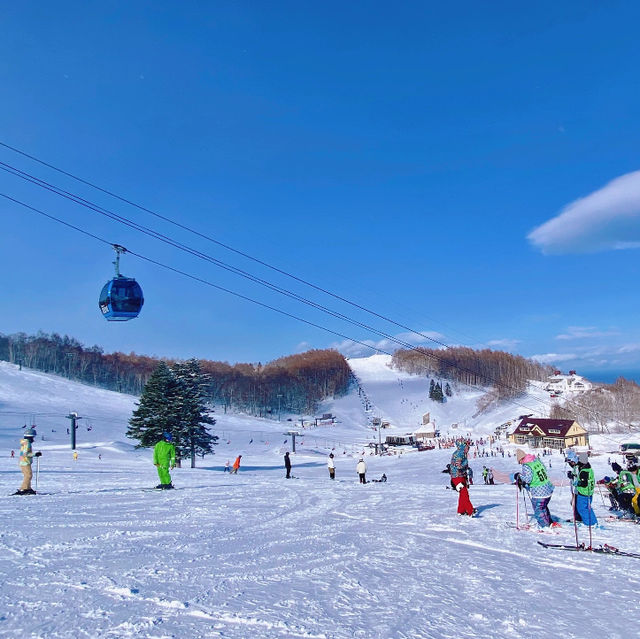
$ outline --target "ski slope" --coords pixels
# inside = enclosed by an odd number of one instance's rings
[[[525,503],[512,485],[472,486],[471,498],[481,515],[475,519],[456,517],[456,499],[441,471],[452,451],[437,450],[374,458],[365,444],[378,436],[367,423],[372,412],[392,422],[391,433],[414,430],[428,410],[444,434],[451,423],[460,423],[475,436],[491,432],[496,425],[525,411],[521,406],[502,406],[486,416],[473,417],[477,391],[460,391],[444,406],[425,400],[428,380],[391,371],[384,356],[350,361],[372,407],[367,413],[358,392],[325,404],[319,412],[333,412],[340,423],[301,431],[292,460],[295,479],[285,480],[282,457],[292,442],[285,434],[300,416],[282,416],[282,422],[215,412],[221,445],[195,469],[183,468],[173,471],[174,491],[146,490],[158,482],[149,450],[137,450],[124,434],[136,398],[72,383],[67,380],[0,363],[0,474],[4,496],[0,496],[0,637],[173,637],[383,639],[522,637],[626,638],[633,636],[640,581],[638,559],[543,549],[536,542],[575,543],[574,525],[565,523],[556,536],[513,529],[517,502],[523,522]],[[37,450],[42,450],[38,496],[10,497],[22,478],[9,450],[17,449],[24,422],[38,424]],[[640,527],[630,523],[603,521],[608,512],[597,494],[593,507],[606,528],[593,530],[593,542],[638,552]],[[607,458],[615,459],[616,440],[596,438],[593,462],[597,478],[607,473]],[[518,468],[513,457],[471,458],[477,482],[483,464],[509,474]],[[78,431],[78,460],[73,462],[66,432],[69,410],[83,416]],[[560,485],[550,503],[553,516],[570,517],[570,488]],[[358,485],[355,465],[364,450],[370,480],[386,473],[389,482]],[[224,462],[240,453],[244,462],[237,477],[222,472]],[[562,484],[564,463],[558,454],[551,457],[551,476]],[[330,449],[336,454],[336,481],[329,481],[325,460]],[[588,541],[588,530],[580,528],[580,540]]]

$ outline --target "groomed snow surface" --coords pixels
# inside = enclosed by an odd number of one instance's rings
[[[218,413],[215,431],[222,436],[215,455],[198,461],[199,468],[174,470],[175,491],[148,490],[158,482],[149,451],[135,450],[124,434],[135,399],[0,363],[0,473],[5,496],[0,497],[0,637],[298,638],[362,639],[536,637],[626,638],[636,635],[640,559],[543,549],[536,542],[575,543],[573,524],[564,523],[558,535],[515,530],[517,492],[513,485],[473,486],[470,495],[481,516],[473,519],[456,516],[456,494],[446,488],[449,478],[441,473],[452,450],[409,452],[391,457],[366,456],[369,481],[386,473],[389,482],[358,484],[355,467],[365,442],[376,440],[357,392],[327,404],[319,411],[335,413],[342,422],[304,432],[296,442],[297,454],[292,455],[294,479],[285,480],[282,456],[292,443],[284,432],[295,424]],[[477,393],[459,391],[448,404],[437,407],[426,398],[429,380],[389,371],[386,359],[351,361],[375,412],[396,424],[399,432],[418,427],[421,414],[430,409],[444,435],[453,421],[461,422],[476,437],[491,432],[500,421],[528,411],[521,406],[507,406],[476,420],[471,417]],[[35,450],[42,450],[37,496],[10,496],[22,480],[16,457],[23,424],[34,420],[39,428]],[[593,529],[593,545],[607,543],[628,551],[640,552],[640,527],[626,522],[605,522],[605,502],[596,494],[593,507],[605,529]],[[607,459],[620,461],[615,440],[596,438],[593,462],[598,479],[608,472]],[[478,483],[483,464],[509,474],[518,469],[512,456],[470,459]],[[570,517],[570,494],[567,485],[557,487],[551,502],[552,513],[562,519]],[[78,460],[73,462],[66,432],[68,411],[79,412]],[[239,475],[223,474],[224,462],[244,455]],[[561,484],[564,470],[561,456],[551,456],[551,475]],[[332,448],[337,459],[336,481],[329,480],[325,458]],[[589,541],[588,529],[579,528],[580,541]],[[522,522],[526,502],[518,501]]]

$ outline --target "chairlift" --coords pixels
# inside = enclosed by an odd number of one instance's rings
[[[104,318],[110,321],[126,321],[137,318],[144,303],[142,289],[135,279],[122,276],[119,267],[120,253],[127,253],[125,248],[117,244],[112,244],[116,254],[116,258],[114,262],[116,276],[105,284],[100,294],[99,301],[99,306]]]

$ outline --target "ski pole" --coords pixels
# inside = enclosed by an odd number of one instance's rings
[[[37,456],[36,459],[36,467],[37,465],[36,474],[36,488],[38,488],[39,474],[39,466],[40,456]]]
[[[588,501],[589,524],[588,529],[589,527],[589,551],[592,547],[592,513],[591,500]]]
[[[602,488],[600,484],[598,484],[598,491],[600,495],[602,500],[603,506],[604,507],[606,508],[606,506],[604,498],[602,491]]]
[[[519,525],[519,497],[518,492],[519,494],[519,489],[516,482],[516,489],[517,489],[515,494],[516,496],[516,529],[520,530]]]
[[[572,492],[572,506],[573,516],[574,530],[576,542],[576,547],[579,547],[578,531],[576,515],[576,510],[577,506],[575,493]]]

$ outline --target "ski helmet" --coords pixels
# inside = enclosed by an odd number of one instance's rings
[[[26,438],[30,438],[34,439],[35,438],[37,434],[35,429],[33,428],[30,428],[26,429],[23,436]]]
[[[164,432],[163,434],[163,438],[167,441],[171,442],[173,439],[172,434],[168,432]]]

